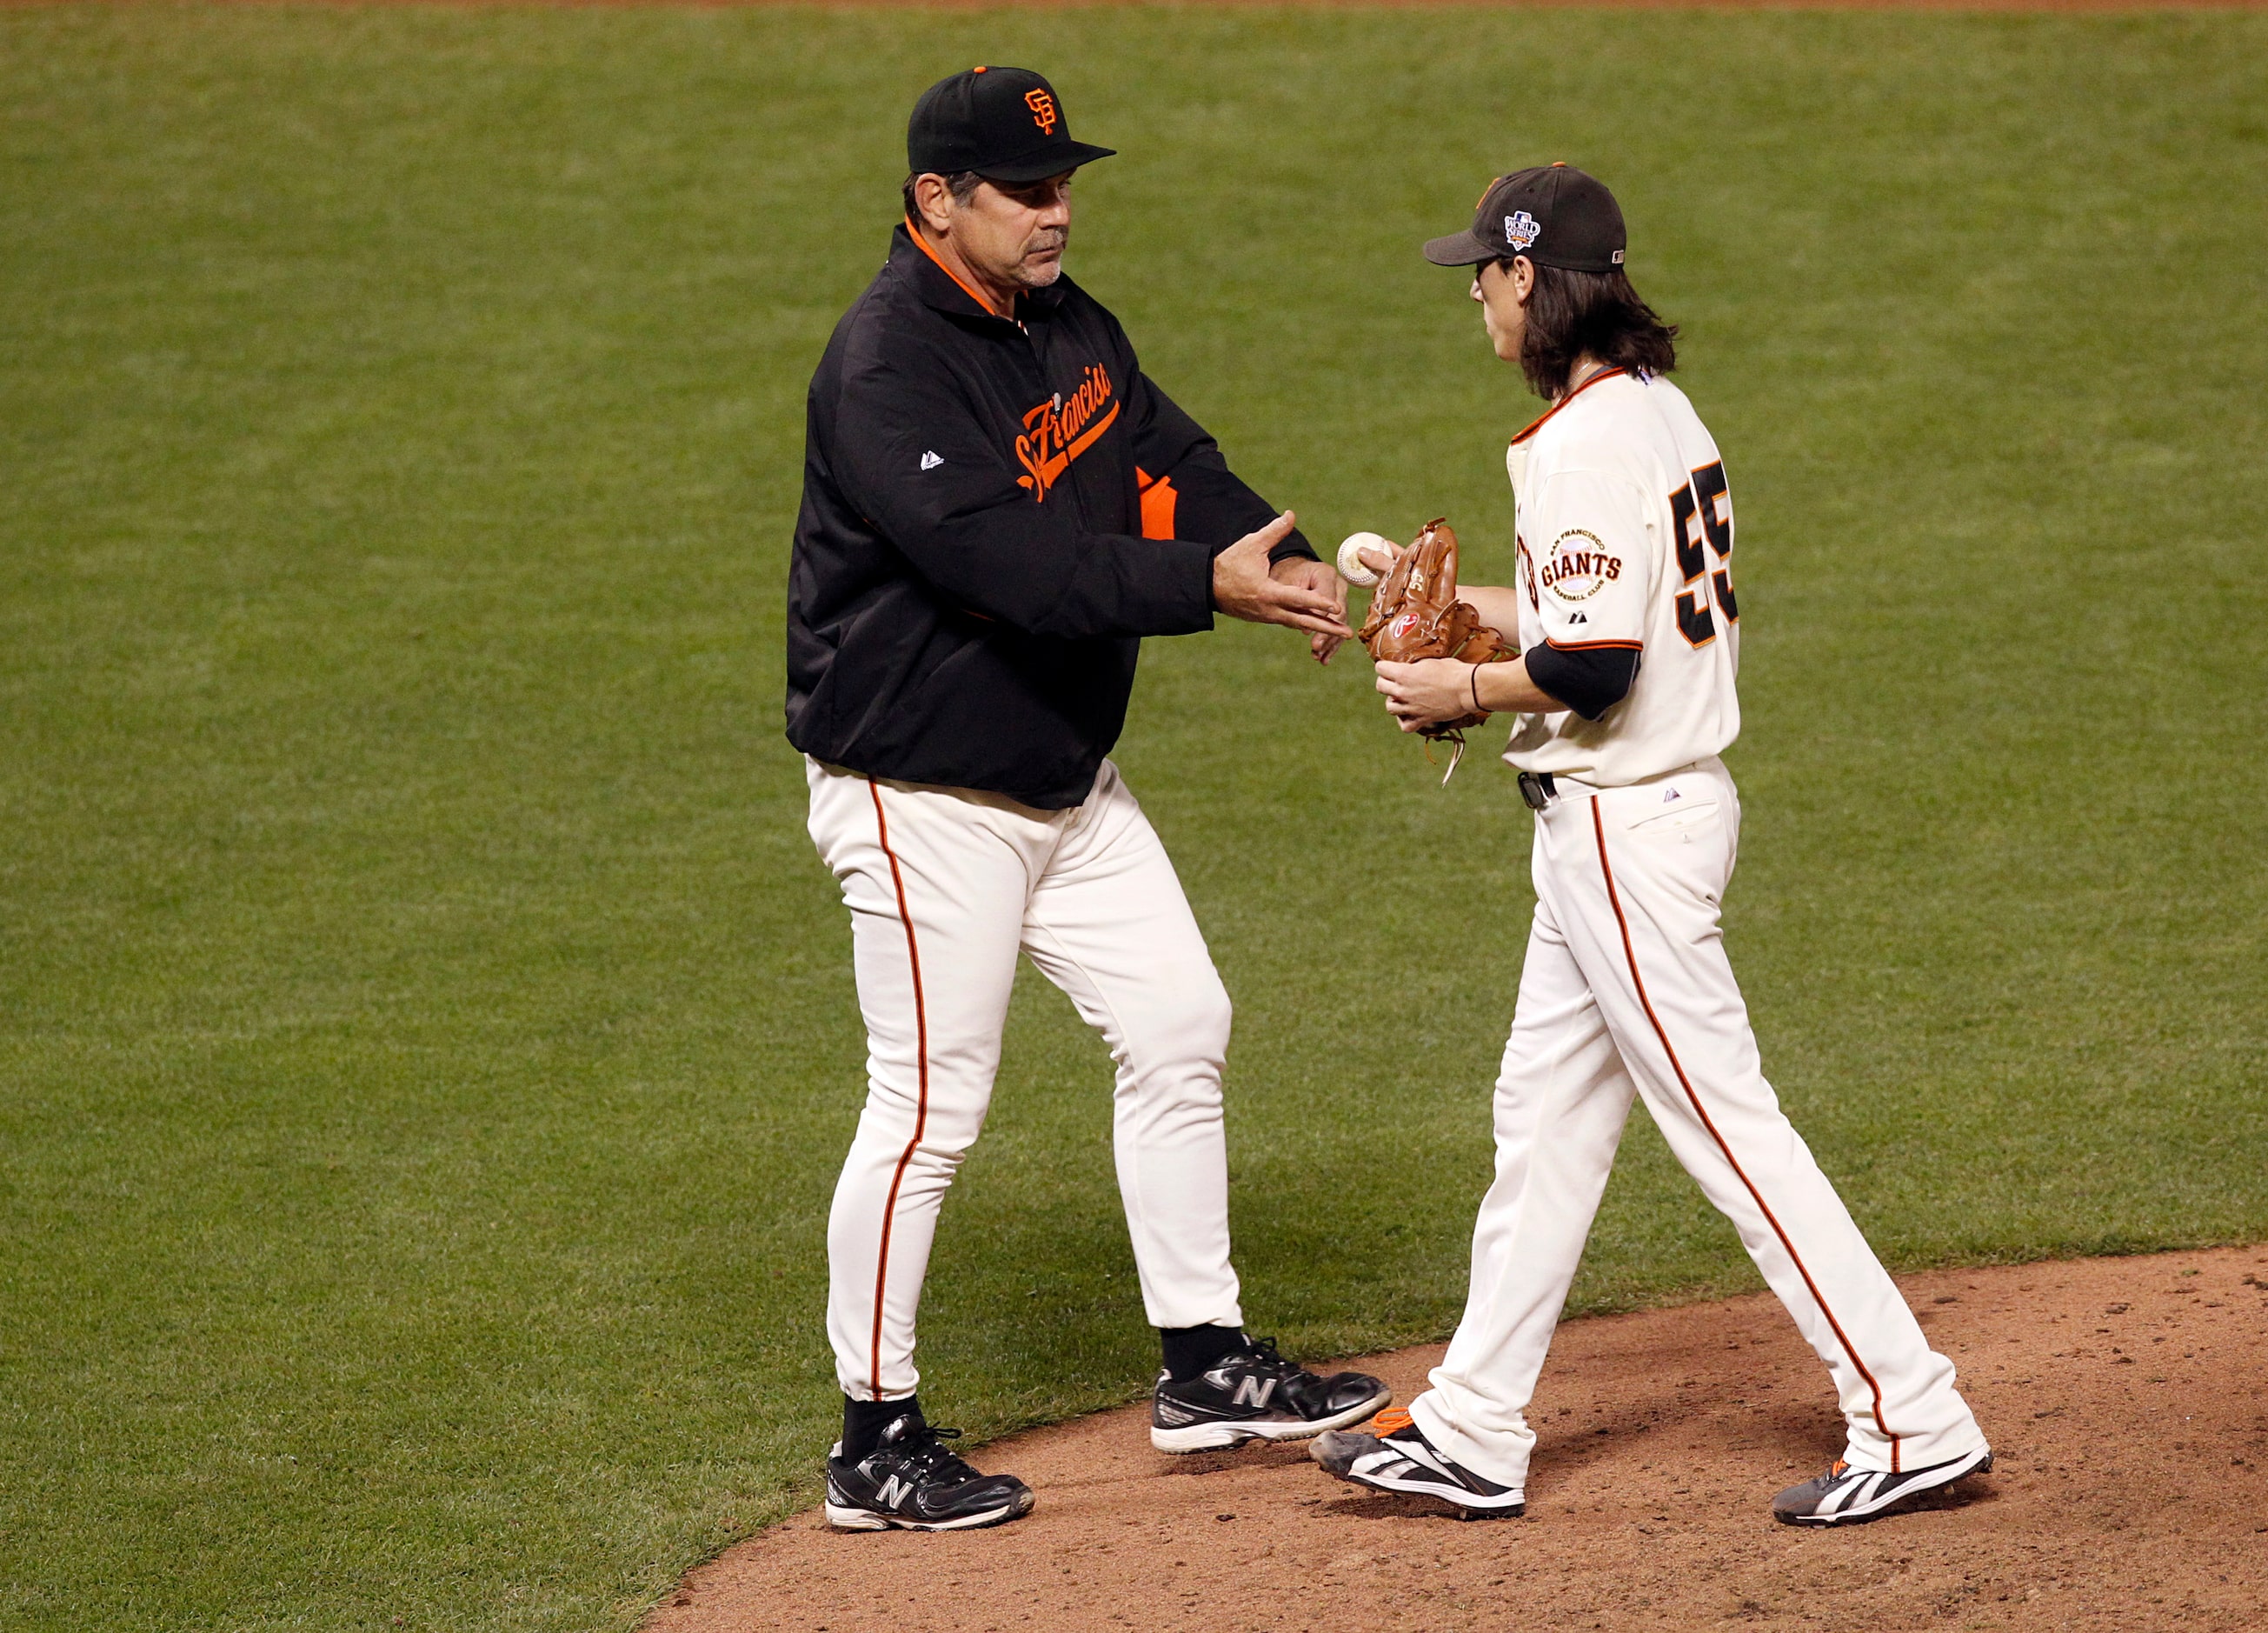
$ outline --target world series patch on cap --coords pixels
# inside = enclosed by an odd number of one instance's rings
[[[1536,264],[1593,272],[1612,271],[1624,264],[1626,228],[1618,205],[1606,186],[1585,173],[1558,162],[1522,170],[1498,178],[1485,190],[1469,229],[1429,240],[1423,248],[1427,259],[1439,266],[1469,266],[1524,255]]]
[[[1114,154],[1115,150],[1072,141],[1062,102],[1047,79],[1031,70],[987,65],[957,73],[931,86],[916,103],[908,128],[908,166],[913,174],[974,172],[993,181],[1035,182]]]

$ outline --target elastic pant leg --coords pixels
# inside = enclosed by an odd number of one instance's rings
[[[1979,1450],[1984,1437],[1955,1387],[1951,1362],[1931,1349],[1911,1311],[1764,1080],[1745,1005],[1722,945],[1718,911],[1736,847],[1740,808],[1729,777],[1714,763],[1685,774],[1555,806],[1544,812],[1540,883],[1623,1060],[1675,1156],[1733,1223],[1756,1265],[1830,1372],[1848,1428],[1846,1458],[1855,1467],[1891,1470],[1925,1467]]]
[[[1494,1097],[1495,1176],[1476,1222],[1468,1305],[1444,1359],[1410,1409],[1429,1440],[1453,1459],[1499,1484],[1523,1489],[1535,1437],[1524,1418],[1609,1175],[1634,1091],[1592,996],[1547,905],[1538,904],[1523,964],[1515,1014]]]
[[[1115,767],[1106,761],[1094,791],[1067,828],[1033,893],[1023,926],[1025,950],[1108,1044],[1116,1067],[1114,1127],[1116,1169],[1147,1319],[1159,1327],[1242,1325],[1238,1279],[1231,1263],[1221,1074],[1231,1023],[1230,1003],[1164,847]]]
[[[1040,816],[947,792],[878,782],[813,765],[811,835],[841,883],[850,914],[857,986],[868,1038],[867,1097],[829,1211],[828,1331],[843,1392],[863,1400],[911,1394],[920,1381],[913,1361],[917,1312],[942,1200],[965,1153],[981,1131],[994,1079],[1027,898],[1053,831]]]

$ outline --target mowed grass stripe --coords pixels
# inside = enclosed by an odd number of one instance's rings
[[[55,9],[0,14],[0,1624],[98,1629],[620,1628],[706,1550],[813,1497],[834,1396],[819,1320],[827,1193],[858,1108],[863,1059],[839,907],[803,833],[800,766],[779,737],[781,597],[809,366],[883,251],[911,96],[970,61],[1029,62],[1055,77],[1081,133],[1125,151],[1081,178],[1072,269],[1125,318],[1149,367],[1320,540],[1450,514],[1482,579],[1511,568],[1501,442],[1535,407],[1486,356],[1456,281],[1414,255],[1501,168],[1565,157],[1617,187],[1645,291],[1686,329],[1685,381],[1726,448],[1741,525],[1746,840],[1728,929],[1775,1083],[1859,1216],[1900,1267],[2262,1236],[2264,565],[2258,509],[2268,29],[2257,18],[1063,11],[1059,13]],[[1524,816],[1484,757],[1446,789],[1381,718],[1358,662],[1318,673],[1278,634],[1240,628],[1151,647],[1121,762],[1174,849],[1240,1010],[1230,1078],[1240,1252],[1256,1323],[1311,1355],[1438,1334],[1454,1319],[1527,912]],[[978,1436],[1128,1397],[1151,1366],[1108,1158],[1108,1060],[1056,994],[1035,980],[1018,994],[993,1122],[948,1205],[924,1315],[925,1395]],[[1574,1301],[1587,1311],[1753,1285],[1743,1257],[1637,1119]]]

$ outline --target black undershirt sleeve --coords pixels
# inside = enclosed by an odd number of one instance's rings
[[[1620,646],[1568,649],[1555,647],[1546,642],[1529,648],[1524,655],[1528,675],[1535,686],[1587,720],[1594,720],[1628,695],[1638,672],[1641,654],[1638,648]]]

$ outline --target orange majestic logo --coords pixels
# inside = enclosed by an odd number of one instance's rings
[[[1049,491],[1070,465],[1093,445],[1114,422],[1120,407],[1106,369],[1099,364],[1089,366],[1078,388],[1067,397],[1054,397],[1035,406],[1022,416],[1024,432],[1016,438],[1015,452],[1027,474],[1017,479],[1020,485],[1032,491],[1036,502],[1044,502]]]
[[[1044,89],[1035,88],[1025,94],[1024,100],[1033,115],[1035,123],[1044,134],[1052,134],[1058,121],[1058,111],[1051,95]]]

